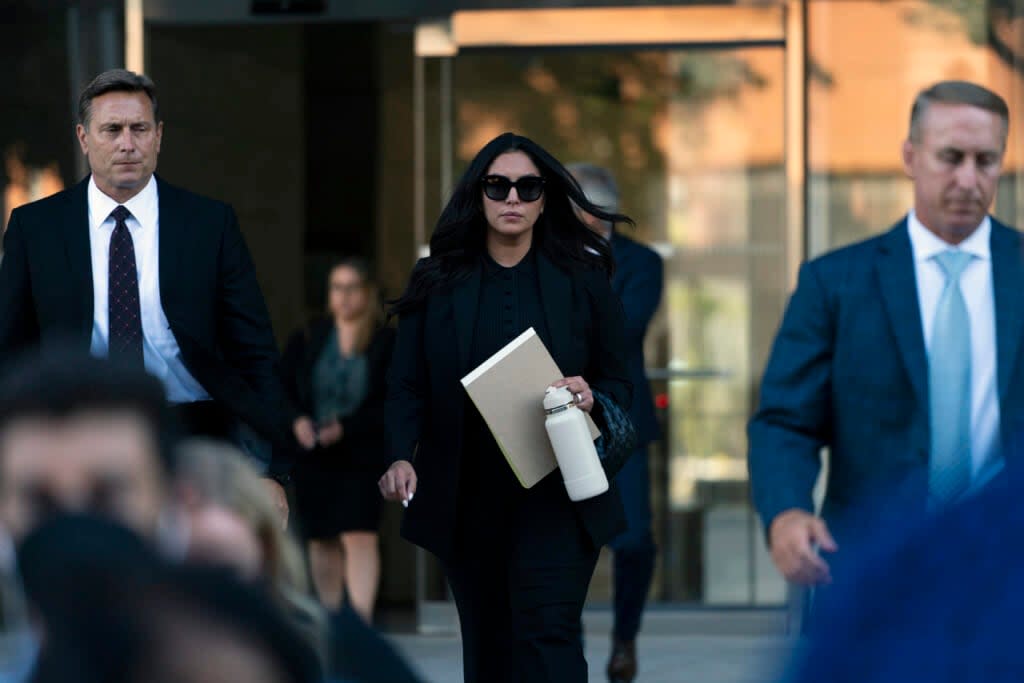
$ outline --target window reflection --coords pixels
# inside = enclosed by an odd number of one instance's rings
[[[663,307],[647,335],[647,365],[660,373],[651,390],[666,397],[667,444],[653,455],[655,518],[665,564],[657,580],[663,598],[721,604],[778,604],[785,590],[766,555],[761,532],[748,504],[745,423],[756,400],[757,384],[791,287],[792,265],[799,259],[882,232],[911,207],[911,185],[903,176],[900,151],[914,94],[935,81],[951,78],[975,80],[1004,95],[1011,107],[1011,134],[995,215],[1008,222],[1024,226],[1024,112],[1023,66],[1024,0],[807,0],[806,26],[787,13],[787,30],[807,32],[806,82],[800,80],[782,45],[688,49],[620,49],[566,46],[555,29],[549,39],[563,49],[500,50],[501,33],[449,61],[437,62],[441,92],[452,94],[449,121],[447,101],[427,99],[425,121],[433,121],[451,144],[431,140],[426,147],[451,155],[453,176],[486,141],[508,129],[536,138],[561,159],[606,165],[618,175],[624,210],[639,221],[635,237],[653,246],[666,260]],[[796,87],[807,89],[807,215],[804,235],[786,224],[787,193],[801,189],[787,181],[787,149],[803,151],[784,131],[800,118],[785,108]],[[598,572],[592,596],[607,600],[607,577]],[[428,195],[452,179],[427,176]],[[734,4],[779,9],[781,3],[753,0]]]
[[[4,166],[8,182],[3,188],[2,200],[3,214],[0,228],[5,229],[14,208],[61,191],[65,187],[56,161],[41,166],[29,165],[25,160],[23,145],[15,144],[8,148],[4,156]]]
[[[787,289],[784,150],[784,53],[779,47],[745,49],[464,53],[453,61],[455,175],[486,141],[508,129],[534,137],[564,161],[585,161],[609,167],[619,179],[623,209],[638,221],[634,237],[655,247],[666,260],[663,307],[647,335],[647,365],[662,371],[652,390],[669,394],[666,447],[653,494],[656,519],[660,520],[669,599],[746,604],[760,597],[766,602],[781,601],[782,585],[752,575],[753,554],[764,553],[748,503],[744,427],[752,400],[753,373],[766,355]],[[608,599],[607,577],[598,572],[592,596]]]
[[[954,0],[848,0],[841,2],[810,0],[808,11],[810,60],[814,66],[809,83],[809,232],[811,253],[849,243],[883,231],[905,214],[912,204],[911,186],[901,170],[900,151],[914,94],[934,82],[945,79],[975,80],[1006,98],[1011,112],[1010,137],[994,214],[1015,226],[1024,223],[1021,176],[1024,153],[1022,130],[1024,123],[1024,63],[1021,51],[1024,40],[1024,2],[1013,0],[962,2]]]

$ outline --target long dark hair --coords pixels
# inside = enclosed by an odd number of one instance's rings
[[[558,160],[531,139],[511,133],[504,133],[485,145],[473,159],[453,190],[452,196],[439,217],[430,240],[430,255],[418,263],[402,296],[390,302],[389,315],[400,315],[419,306],[437,289],[465,278],[477,264],[486,247],[487,222],[483,211],[481,181],[496,158],[502,154],[517,151],[525,153],[535,164],[544,180],[545,208],[533,228],[533,245],[558,266],[569,271],[579,267],[604,270],[610,278],[614,268],[610,245],[604,238],[593,231],[578,217],[573,205],[594,216],[615,223],[634,223],[628,216],[607,211],[589,201],[574,178]]]

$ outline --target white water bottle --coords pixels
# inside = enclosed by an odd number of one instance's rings
[[[543,400],[546,416],[545,425],[569,496],[572,501],[579,501],[594,497],[608,490],[609,484],[598,455],[583,411],[576,406],[571,392],[565,387],[548,387]]]

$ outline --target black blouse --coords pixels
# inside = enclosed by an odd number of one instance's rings
[[[471,351],[471,367],[476,367],[532,326],[540,336],[548,336],[538,280],[535,253],[531,250],[519,263],[511,267],[503,267],[486,254],[483,258],[483,270]],[[493,523],[495,517],[513,514],[525,491],[514,475],[482,417],[467,396],[465,410],[465,448],[460,477],[460,503],[467,512],[459,517],[464,524]]]

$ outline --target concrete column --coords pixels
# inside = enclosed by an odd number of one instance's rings
[[[66,20],[69,90],[69,105],[72,121],[76,121],[79,94],[97,74],[110,69],[123,67],[124,45],[124,4],[116,0],[101,0],[89,3],[74,3],[65,10]],[[75,156],[75,178],[80,178],[88,174],[88,165],[84,156],[79,151]]]

